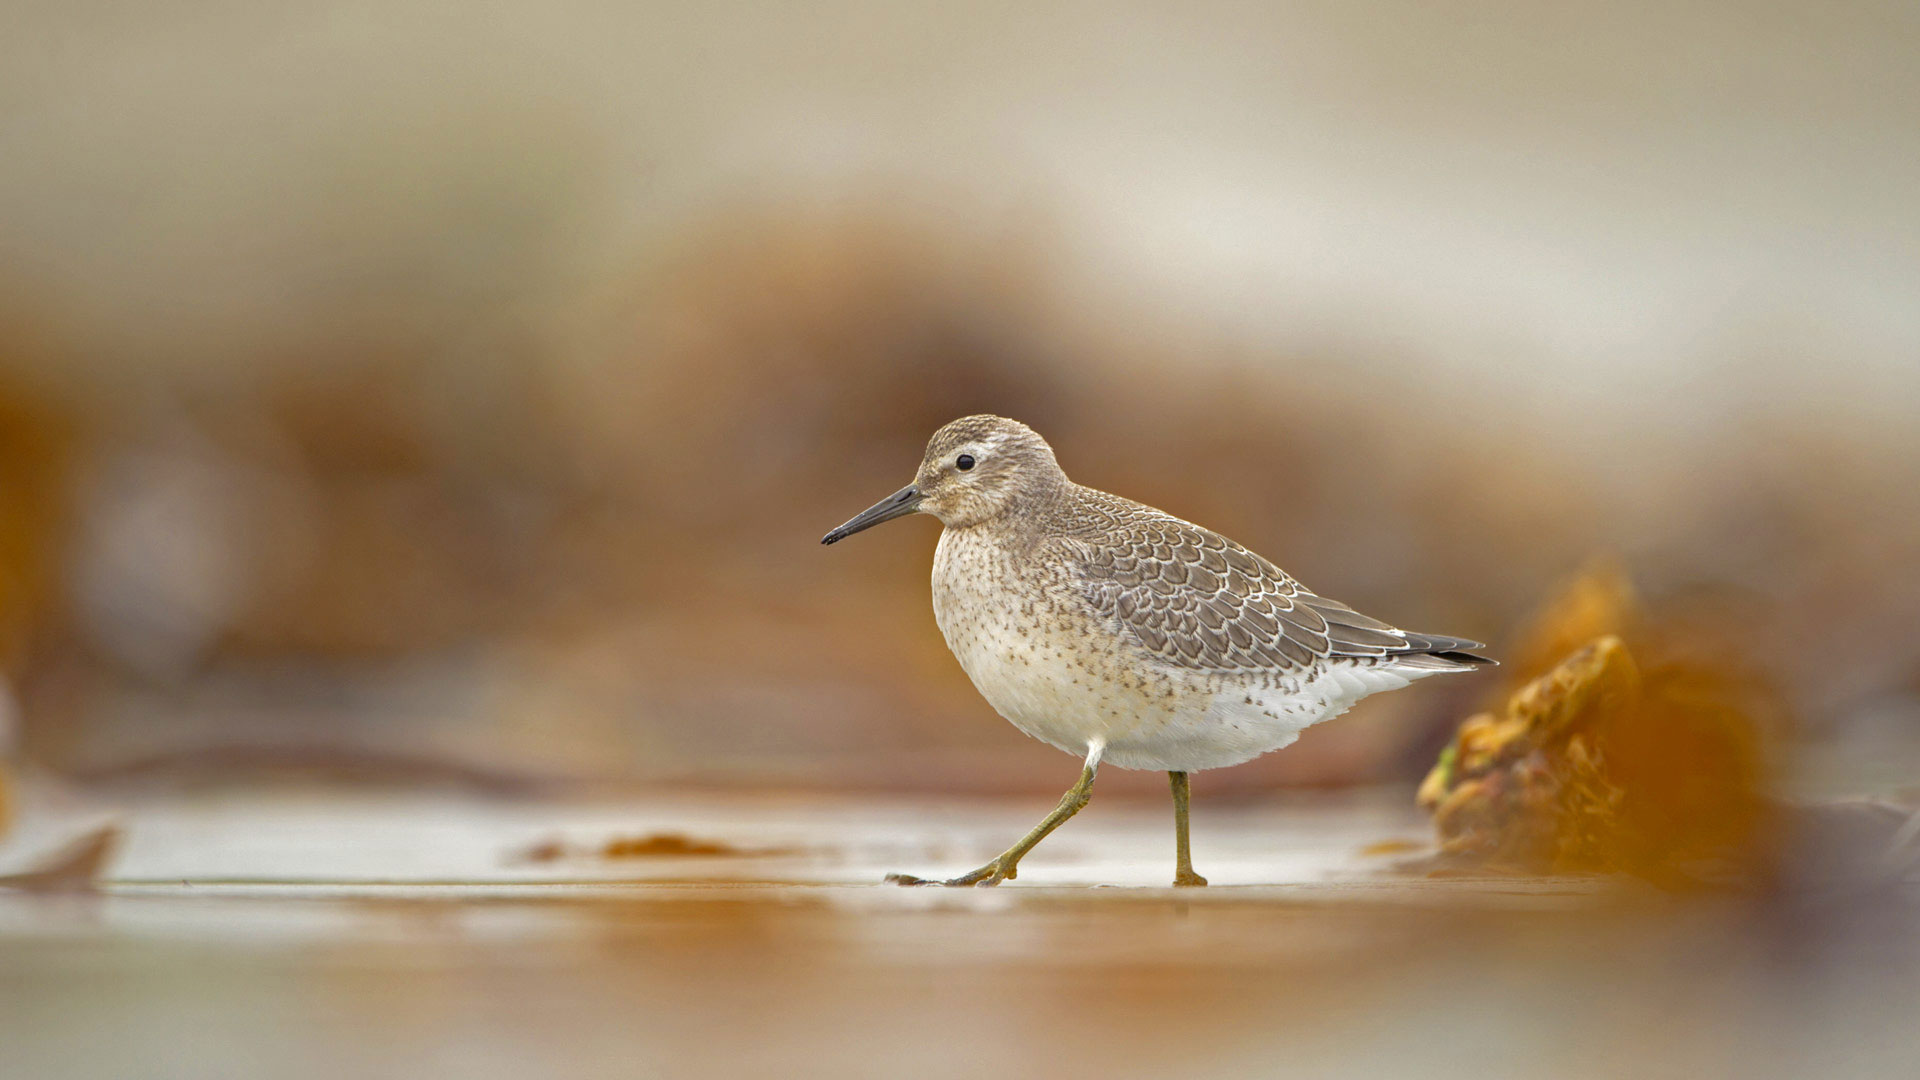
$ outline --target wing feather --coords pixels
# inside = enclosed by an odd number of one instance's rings
[[[1405,632],[1312,592],[1274,564],[1241,545],[1210,530],[1129,500],[1081,488],[1081,506],[1067,529],[1080,565],[1084,599],[1099,613],[1113,619],[1149,653],[1173,666],[1212,671],[1298,671],[1327,658],[1382,658],[1434,654],[1461,665],[1486,661],[1467,652],[1483,646],[1465,639]]]

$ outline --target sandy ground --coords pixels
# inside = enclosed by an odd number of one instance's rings
[[[887,870],[952,873],[984,860],[1046,808],[1023,803],[691,795],[627,804],[497,802],[448,797],[232,794],[129,804],[114,813],[125,834],[99,895],[54,897],[0,893],[0,1077],[285,1077],[823,1075],[1910,1076],[1920,1047],[1920,927],[1913,896],[1899,892],[1774,898],[1680,897],[1605,879],[1431,878],[1394,869],[1428,834],[1401,791],[1199,809],[1195,861],[1214,887],[1173,891],[1166,807],[1101,801],[1031,855],[1018,881],[994,890],[906,889],[879,884]],[[663,832],[736,853],[605,858],[604,844]],[[16,861],[55,834],[100,818],[75,814],[34,824],[0,852]]]

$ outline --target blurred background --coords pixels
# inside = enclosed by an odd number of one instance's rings
[[[15,0],[0,45],[0,712],[15,757],[74,781],[174,785],[306,775],[564,792],[646,784],[1056,792],[1074,768],[1001,722],[970,688],[933,627],[926,583],[936,525],[911,520],[822,551],[819,534],[907,480],[932,429],[975,410],[1022,418],[1048,436],[1073,477],[1211,525],[1275,559],[1315,589],[1402,625],[1484,638],[1499,655],[1561,581],[1598,558],[1625,569],[1651,606],[1685,616],[1780,691],[1804,780],[1844,773],[1853,789],[1913,783],[1920,751],[1920,125],[1919,16],[1910,4],[1634,3],[1566,8],[1514,3],[860,4],[137,3]],[[1486,682],[1380,697],[1272,759],[1206,779],[1216,793],[1417,778]]]
[[[1920,959],[1920,137],[1920,9],[1910,2],[1240,2],[763,4],[10,0],[0,18],[0,830],[0,1074],[37,1077],[831,1075],[1126,1075],[1892,1076],[1912,1073]],[[937,425],[982,410],[1035,425],[1072,477],[1209,525],[1269,556],[1316,590],[1404,627],[1485,639],[1503,668],[1375,698],[1267,759],[1196,779],[1195,851],[1210,890],[1059,888],[1167,881],[1166,780],[1107,769],[1095,804],[995,892],[879,888],[884,871],[956,872],[999,851],[1078,769],[992,714],[946,650],[929,610],[934,521],[909,519],[823,550],[820,535],[908,480]],[[1572,652],[1585,675],[1507,699]]]

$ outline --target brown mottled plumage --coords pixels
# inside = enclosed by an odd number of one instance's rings
[[[993,883],[1012,876],[1024,851],[1086,802],[1098,764],[1169,770],[1175,791],[1181,858],[1177,884],[1204,884],[1185,862],[1186,773],[1231,765],[1288,744],[1307,726],[1337,715],[1362,697],[1430,675],[1489,664],[1466,639],[1404,632],[1312,592],[1267,560],[1217,533],[1139,503],[1071,482],[1043,438],[1021,423],[994,416],[969,416],[948,424],[933,435],[914,482],[825,536],[825,544],[908,512],[931,512],[945,525],[936,553],[933,581],[935,617],[954,654],[990,704],[1024,732],[1087,760],[1081,783],[1034,833],[990,864],[950,884]]]
[[[1372,658],[1434,654],[1470,665],[1480,660],[1461,651],[1482,646],[1466,639],[1403,632],[1312,592],[1267,560],[1215,532],[1138,503],[1077,485],[1060,524],[1065,537],[1086,544],[1078,563],[1089,602],[1095,611],[1114,617],[1162,662],[1203,670],[1278,671],[1303,669],[1329,657]]]

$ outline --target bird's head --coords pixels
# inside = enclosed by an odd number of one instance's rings
[[[1038,505],[1064,489],[1067,480],[1046,440],[1019,421],[991,415],[974,415],[952,421],[932,435],[914,481],[827,534],[822,542],[828,544],[887,520],[919,511],[933,515],[949,527],[962,528],[982,524],[1027,506]]]

